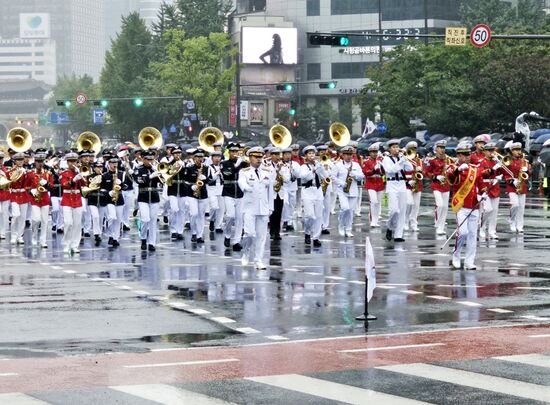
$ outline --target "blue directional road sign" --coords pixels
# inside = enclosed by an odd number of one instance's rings
[[[94,109],[93,112],[93,124],[101,125],[104,124],[104,120],[105,110],[103,109]]]
[[[177,131],[177,129],[175,125],[173,124],[172,124],[169,129],[169,132],[172,133],[176,133]]]
[[[59,112],[58,115],[58,122],[61,124],[68,124],[69,122],[69,117],[67,113],[65,112]]]
[[[187,127],[191,126],[191,122],[188,118],[184,118],[183,121],[183,126]]]
[[[381,122],[377,124],[377,129],[380,134],[385,133],[387,131],[387,127],[385,122]]]
[[[52,124],[57,124],[59,119],[58,114],[58,112],[51,111],[53,112],[50,112],[49,122]]]

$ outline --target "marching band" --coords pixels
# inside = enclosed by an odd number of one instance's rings
[[[144,128],[139,135],[139,147],[124,144],[117,151],[101,150],[101,140],[93,133],[85,132],[77,139],[77,148],[64,154],[53,154],[44,149],[29,153],[33,138],[27,130],[18,127],[10,131],[7,139],[10,150],[0,152],[0,240],[10,235],[12,244],[22,245],[25,228],[30,222],[32,246],[47,248],[48,222],[51,212],[51,231],[63,240],[64,252],[71,255],[77,254],[83,238],[94,236],[95,246],[101,246],[105,237],[110,248],[118,248],[123,233],[131,230],[134,216],[142,251],[156,251],[160,216],[167,216],[171,240],[183,241],[185,231],[190,230],[192,244],[205,244],[204,229],[223,235],[225,247],[241,253],[243,265],[254,264],[257,269],[264,269],[264,250],[269,230],[272,243],[279,242],[282,232],[294,232],[302,216],[306,246],[322,247],[321,234],[330,234],[329,222],[335,206],[339,207],[337,230],[343,238],[353,237],[353,222],[363,189],[368,200],[370,229],[380,227],[383,202],[387,198],[388,213],[385,236],[388,241],[403,242],[406,231],[418,232],[418,217],[424,181],[429,181],[435,202],[435,235],[445,235],[448,205],[456,215],[457,235],[451,267],[462,268],[461,253],[465,246],[464,269],[475,269],[476,238],[498,240],[497,215],[501,200],[501,181],[505,184],[510,206],[509,227],[512,233],[523,233],[526,196],[532,168],[522,151],[522,143],[509,143],[509,155],[501,156],[486,135],[474,138],[475,150],[470,144],[460,143],[456,149],[457,158],[448,156],[446,141],[437,141],[430,156],[419,156],[417,142],[409,142],[402,148],[398,139],[387,141],[387,152],[381,153],[381,142],[371,144],[364,159],[357,152],[344,125],[336,122],[330,129],[331,143],[303,146],[291,144],[292,136],[287,129],[278,124],[270,132],[270,150],[258,146],[246,148],[233,141],[223,147],[223,134],[218,128],[205,128],[199,137],[199,148],[184,151],[176,145],[168,145],[161,159],[162,135],[154,128]]]

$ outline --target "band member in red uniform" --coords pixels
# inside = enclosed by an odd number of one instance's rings
[[[445,140],[435,142],[435,157],[425,160],[425,166],[426,176],[431,179],[431,188],[433,192],[435,203],[435,219],[436,235],[445,235],[445,223],[447,216],[450,191],[450,184],[447,179],[445,173],[453,161],[445,152],[446,144]]]
[[[510,147],[512,156],[510,164],[507,166],[511,174],[507,173],[505,177],[507,182],[506,191],[509,196],[511,205],[509,222],[510,224],[510,229],[512,233],[523,233],[525,208],[527,188],[527,181],[531,174],[531,168],[529,162],[523,156],[521,142],[515,142]]]
[[[484,146],[488,141],[488,135],[477,135],[473,140],[474,145],[475,147],[475,151],[471,153],[470,159],[470,163],[473,164],[479,165],[481,161],[485,158],[484,147]]]
[[[27,170],[23,167],[24,163],[24,153],[15,153],[12,158],[14,162],[14,166],[7,172],[7,176],[12,182],[10,186],[12,222],[11,243],[24,244],[23,236],[27,214],[29,208],[30,198],[29,194]]]
[[[368,194],[370,209],[369,215],[370,225],[371,228],[380,227],[379,222],[381,211],[381,204],[382,192],[385,187],[383,176],[385,175],[381,163],[381,159],[378,155],[379,151],[379,141],[369,146],[368,150],[369,156],[364,162],[362,166],[362,170],[365,176],[365,187]]]
[[[485,158],[480,161],[479,166],[482,171],[484,178],[484,182],[488,188],[487,191],[487,197],[481,205],[482,209],[481,224],[479,235],[482,240],[487,236],[486,228],[490,239],[499,239],[496,231],[497,217],[500,199],[500,181],[503,176],[502,164],[494,154],[495,144],[491,142],[484,145]]]
[[[0,188],[0,240],[6,239],[6,234],[9,224],[10,198],[10,192],[8,188]],[[4,158],[5,160],[4,152],[0,152],[0,176],[7,180],[7,176],[6,175],[8,168],[4,166]]]
[[[479,216],[479,205],[482,198],[481,196],[485,190],[485,185],[483,182],[482,171],[477,166],[469,163],[471,148],[470,143],[462,142],[456,148],[458,160],[456,164],[450,165],[447,169],[447,177],[453,185],[453,198],[451,204],[452,209],[456,214],[457,225],[459,228],[457,234],[455,248],[452,259],[452,266],[456,269],[461,268],[461,251],[466,243],[464,266],[464,270],[475,270],[476,267],[474,263],[475,259],[477,244],[477,232]]]
[[[50,171],[44,168],[45,154],[36,154],[34,157],[34,169],[28,173],[31,198],[32,220],[32,246],[40,245],[43,248],[47,248],[47,230],[50,201],[49,191],[53,186],[53,177]],[[40,229],[40,241],[38,237]]]
[[[72,254],[80,252],[79,248],[81,236],[82,218],[82,206],[81,189],[86,183],[86,181],[79,172],[79,169],[75,166],[79,156],[75,153],[68,153],[65,158],[66,159],[68,168],[60,174],[60,183],[63,191],[61,202],[63,213],[65,233],[64,234],[64,252]]]
[[[418,216],[420,205],[421,196],[423,188],[423,164],[417,153],[417,142],[411,141],[405,147],[408,156],[414,156],[410,160],[414,170],[405,172],[407,183],[407,211],[405,221],[405,230],[411,230],[414,232],[418,232]]]

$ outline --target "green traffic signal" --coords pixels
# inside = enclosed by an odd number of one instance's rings
[[[344,36],[340,37],[339,41],[341,46],[348,46],[349,44],[349,38]]]
[[[106,100],[101,100],[100,103],[101,107],[103,107],[104,108],[108,106],[108,101]]]
[[[137,107],[141,107],[143,104],[143,99],[141,98],[136,98],[133,100],[133,104]]]
[[[65,100],[64,102],[64,106],[67,108],[70,108],[72,104],[73,103],[69,100]]]
[[[294,116],[296,113],[296,109],[292,108],[288,111],[289,113],[289,115]]]

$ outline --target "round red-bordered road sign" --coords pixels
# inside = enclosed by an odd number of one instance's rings
[[[470,40],[473,46],[480,48],[484,47],[484,46],[488,45],[491,40],[491,30],[489,26],[485,24],[478,24],[470,31]]]
[[[83,105],[87,103],[88,99],[87,95],[85,93],[81,92],[80,92],[76,94],[75,100],[78,105]]]

